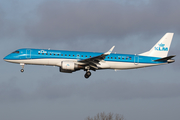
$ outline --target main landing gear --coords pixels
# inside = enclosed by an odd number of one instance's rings
[[[84,76],[85,78],[89,78],[91,76],[91,72],[89,71],[88,70]]]
[[[91,72],[89,71],[90,67],[91,66],[86,66],[84,70],[86,71],[85,75],[84,76],[86,79],[90,77],[91,76]]]
[[[24,66],[25,64],[24,63],[20,63],[20,64],[22,68],[20,71],[23,73],[24,71]]]
[[[90,77],[91,76],[91,72],[89,71],[87,71],[84,76],[86,79]]]

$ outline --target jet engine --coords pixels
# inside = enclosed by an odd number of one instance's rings
[[[62,61],[61,63],[60,72],[69,73],[71,73],[75,71],[83,68],[83,66],[81,66],[73,62],[69,61]]]

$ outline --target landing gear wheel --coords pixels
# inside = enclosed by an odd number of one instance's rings
[[[84,76],[85,78],[89,78],[89,76],[85,74]]]
[[[23,73],[24,71],[24,69],[19,70]]]
[[[85,73],[89,76],[91,76],[91,72],[89,71],[88,71]]]
[[[89,71],[88,70],[84,76],[85,78],[89,78],[91,76],[91,72]]]

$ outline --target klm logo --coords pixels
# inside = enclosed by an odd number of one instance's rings
[[[39,53],[47,53],[47,51],[41,50],[39,51],[37,52]]]
[[[157,47],[155,47],[155,50],[158,51],[168,51],[168,47],[165,47],[165,44],[161,44],[163,43],[157,45],[160,45]]]
[[[66,66],[70,66],[68,63]]]

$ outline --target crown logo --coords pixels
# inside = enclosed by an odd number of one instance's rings
[[[160,43],[162,44],[158,44],[160,48],[161,47],[164,47],[166,45],[164,44]]]

